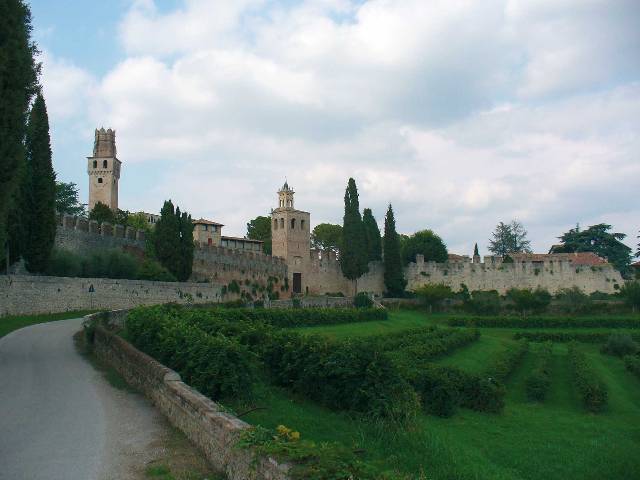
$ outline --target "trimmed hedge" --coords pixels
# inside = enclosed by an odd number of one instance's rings
[[[545,342],[541,347],[537,358],[535,366],[530,375],[525,382],[526,393],[528,398],[533,401],[544,401],[545,398],[551,385],[551,365],[553,357],[553,344],[550,342]]]
[[[243,309],[224,309],[214,308],[209,311],[215,315],[230,321],[250,320],[262,322],[280,327],[296,327],[365,322],[386,320],[388,316],[386,309],[368,308],[308,308],[286,309]]]
[[[607,404],[608,398],[608,394],[606,385],[596,373],[585,354],[580,350],[575,342],[569,344],[569,360],[572,371],[574,383],[581,395],[583,403],[588,410],[595,413],[603,411]]]
[[[525,340],[520,340],[515,344],[497,353],[492,359],[489,365],[485,370],[485,376],[496,379],[500,382],[504,382],[515,369],[516,369],[523,359],[528,350],[528,342]]]
[[[501,317],[472,317],[452,318],[447,320],[448,326],[459,326],[493,328],[640,328],[640,317],[621,316],[619,317],[585,317],[581,318],[569,317],[525,317],[503,316]]]
[[[548,341],[560,343],[570,342],[574,341],[582,343],[605,343],[612,333],[596,332],[537,332],[518,332],[514,334],[513,339],[525,339],[532,342],[544,342]],[[630,334],[635,341],[640,339],[640,334]]]
[[[181,375],[184,381],[204,394],[215,400],[222,399],[246,399],[252,397],[252,385],[255,380],[255,371],[251,362],[252,354],[236,340],[223,335],[210,335],[195,326],[181,320],[182,310],[171,307],[159,306],[157,307],[140,307],[130,311],[125,324],[125,336],[133,345]]]
[[[626,369],[632,373],[640,379],[640,358],[636,356],[628,355],[624,357],[624,361]]]

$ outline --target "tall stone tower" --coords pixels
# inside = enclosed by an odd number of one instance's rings
[[[115,131],[111,129],[106,130],[103,128],[95,130],[95,139],[94,143],[93,156],[88,157],[89,195],[88,210],[92,210],[96,203],[100,202],[108,206],[113,210],[118,210],[118,183],[120,176],[121,162],[116,158]]]
[[[294,209],[294,192],[286,182],[278,192],[279,207],[272,211],[272,255],[284,258],[287,264],[291,293],[305,293],[311,265],[310,252],[310,213]]]

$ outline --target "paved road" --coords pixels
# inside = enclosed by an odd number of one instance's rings
[[[0,480],[79,480],[136,479],[143,468],[145,459],[156,454],[157,440],[165,427],[158,413],[140,396],[117,390],[109,385],[100,373],[75,351],[72,336],[81,326],[81,318],[37,325],[18,330],[0,339]]]

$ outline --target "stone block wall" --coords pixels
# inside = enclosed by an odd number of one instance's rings
[[[17,275],[15,276],[0,276],[0,315],[25,315],[80,310],[131,308],[140,305],[164,304],[169,302],[184,303],[201,303],[218,302],[222,300],[221,286],[207,283],[158,282],[137,280],[76,278]],[[93,292],[89,291],[93,285]]]
[[[248,424],[226,412],[217,404],[182,382],[178,374],[137,349],[120,337],[110,332],[102,326],[96,326],[94,341],[94,350],[97,356],[117,370],[126,380],[149,398],[174,426],[182,431],[204,454],[213,467],[219,471],[224,472],[229,480],[287,480],[288,467],[270,458],[255,458],[255,454],[249,449],[242,449],[234,447],[242,430],[249,428]],[[103,320],[102,313],[86,317],[88,321],[95,319]]]

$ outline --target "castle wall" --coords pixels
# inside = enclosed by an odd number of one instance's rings
[[[306,272],[309,286],[309,293],[313,295],[323,295],[327,293],[336,293],[340,292],[348,296],[352,296],[357,292],[368,292],[380,295],[384,292],[384,270],[382,262],[369,262],[369,272],[358,278],[356,282],[351,281],[343,276],[339,260],[337,260],[335,253],[316,250],[310,251],[310,266],[308,271]]]

